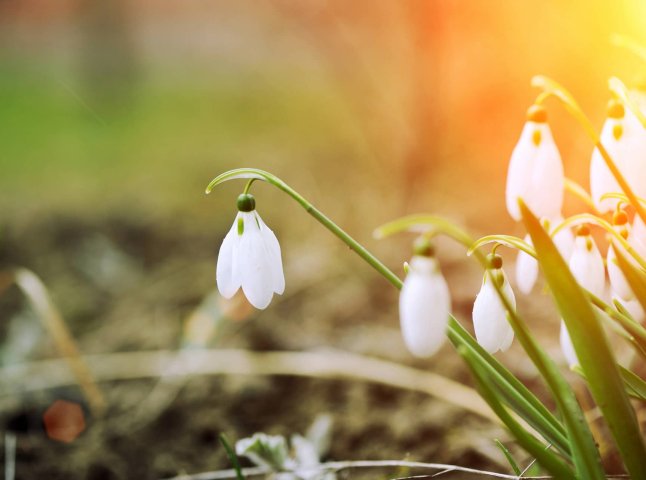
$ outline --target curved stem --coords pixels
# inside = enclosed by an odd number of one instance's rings
[[[574,181],[568,178],[565,178],[565,190],[568,191],[583,201],[592,211],[596,215],[602,216],[596,207],[591,197],[587,192],[581,185]]]
[[[552,237],[565,228],[583,224],[594,224],[606,230],[635,260],[639,264],[641,268],[646,270],[646,261],[630,244],[627,240],[614,229],[610,223],[600,218],[588,213],[583,213],[569,217],[556,227],[550,235]]]
[[[535,258],[536,256],[534,249],[526,242],[518,237],[510,235],[504,235],[488,235],[480,238],[471,245],[467,253],[469,256],[481,247],[490,243],[494,243],[522,251]]]
[[[346,232],[326,216],[311,203],[282,180],[274,175],[265,171],[253,168],[240,168],[223,173],[211,181],[207,187],[206,191],[207,195],[216,186],[227,181],[237,179],[249,179],[247,186],[248,188],[253,180],[262,180],[267,182],[278,188],[289,195],[320,223],[347,245],[391,283],[397,288],[400,289],[402,285],[402,280],[364,247]]]

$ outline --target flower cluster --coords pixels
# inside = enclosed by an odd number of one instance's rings
[[[616,239],[610,240],[604,260],[588,225],[579,225],[575,236],[562,213],[564,192],[567,184],[561,157],[550,128],[545,108],[537,103],[529,108],[524,126],[510,159],[506,185],[506,207],[512,219],[521,220],[519,199],[539,218],[579,284],[591,294],[607,302],[616,301],[639,322],[645,314],[617,263],[618,254],[635,262],[628,249],[646,257],[646,226],[636,214],[631,222],[621,198],[621,189],[599,148],[594,148],[590,165],[590,201],[599,215],[610,213]],[[238,199],[238,214],[220,249],[217,268],[217,282],[220,293],[230,299],[241,287],[250,304],[260,309],[267,308],[275,293],[282,294],[285,287],[280,248],[276,237],[256,212],[254,197],[244,192]],[[404,342],[412,354],[418,357],[430,357],[442,346],[451,310],[450,292],[440,269],[430,238],[432,232],[428,232],[416,242],[399,300],[400,321]],[[506,316],[516,308],[516,300],[499,255],[493,253],[487,257],[482,285],[475,299],[472,316],[477,341],[490,354],[510,348],[515,334]],[[646,131],[636,116],[619,100],[613,99],[608,106],[608,116],[601,134],[601,142],[636,195],[646,197],[646,169],[642,163],[646,153]],[[529,247],[518,252],[515,268],[517,288],[524,294],[529,294],[537,282],[539,271],[538,261],[530,254],[532,243],[528,234],[523,241]],[[571,365],[578,363],[567,330],[562,322],[560,338],[564,354]],[[633,92],[633,101],[646,110],[646,95]],[[303,204],[303,198],[292,192],[292,196]],[[246,172],[238,178],[250,178]]]

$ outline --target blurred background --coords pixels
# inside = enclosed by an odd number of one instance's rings
[[[477,234],[522,233],[503,208],[507,162],[523,126],[525,111],[537,94],[528,83],[538,72],[553,77],[569,88],[599,128],[604,120],[608,77],[616,74],[629,85],[643,77],[639,59],[609,43],[614,32],[646,43],[646,3],[638,0],[611,2],[402,0],[398,1],[199,1],[0,0],[0,261],[2,266],[31,268],[44,282],[84,354],[179,348],[187,343],[187,319],[213,300],[215,261],[220,243],[235,215],[235,200],[243,184],[227,184],[204,196],[207,181],[227,169],[251,165],[277,174],[387,262],[398,274],[409,255],[409,237],[375,242],[370,234],[375,227],[405,213],[430,212],[445,215]],[[131,432],[128,412],[155,390],[155,379],[102,384],[108,403],[108,419],[91,423],[77,440],[63,446],[42,434],[42,412],[59,397],[85,402],[77,388],[25,394],[14,381],[0,396],[5,427],[18,431],[17,478],[157,478],[229,465],[217,443],[217,432],[228,431],[234,439],[261,430],[285,433],[304,431],[320,411],[332,412],[337,424],[331,457],[447,461],[499,469],[500,454],[487,441],[499,430],[475,416],[464,421],[463,411],[419,395],[358,383],[295,379],[198,377],[172,392],[155,417]],[[287,292],[249,321],[218,324],[218,335],[192,333],[206,345],[268,350],[342,349],[410,363],[468,383],[468,377],[449,347],[430,362],[412,362],[397,333],[396,292],[285,196],[266,185],[254,184],[258,210],[282,243]],[[18,290],[11,287],[0,298],[2,366],[58,356],[55,346]],[[551,121],[568,176],[586,186],[592,146],[579,126],[555,103],[548,103]],[[466,321],[482,277],[457,246],[441,244],[440,257],[453,294],[456,313]],[[557,351],[558,317],[528,299],[525,306]],[[516,345],[508,354],[531,384],[533,373]]]

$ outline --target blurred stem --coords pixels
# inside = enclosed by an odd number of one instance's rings
[[[89,406],[93,414],[98,417],[102,416],[106,407],[105,400],[99,388],[94,380],[93,375],[81,356],[75,341],[62,316],[54,305],[45,286],[38,276],[26,269],[21,268],[13,271],[13,280],[28,300],[52,338],[58,351],[68,364],[84,394],[88,401]]]

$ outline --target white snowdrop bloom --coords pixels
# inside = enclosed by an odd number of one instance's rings
[[[263,309],[269,305],[274,293],[282,294],[285,286],[280,247],[275,235],[266,225],[255,210],[255,200],[251,194],[243,194],[238,197],[238,212],[232,227],[225,237],[219,252],[216,275],[218,288],[222,296],[231,299],[241,286],[248,301],[256,308]]]
[[[516,259],[515,274],[516,282],[520,291],[525,294],[529,294],[537,281],[539,268],[537,260],[533,257],[520,249]],[[533,246],[530,235],[526,235],[524,241],[531,246]]]
[[[562,320],[561,322],[560,331],[560,343],[561,349],[571,369],[572,368],[579,364],[569,333],[565,324]]]
[[[502,268],[502,258],[497,255],[490,255],[488,260],[492,268],[484,273],[482,286],[475,300],[472,317],[477,341],[486,351],[492,354],[499,350],[504,351],[508,349],[512,342],[514,337],[513,329],[507,320],[507,312],[493,284],[494,281],[499,283],[503,293],[514,309],[516,308],[516,302],[514,294]]]
[[[563,228],[552,238],[559,252],[564,259],[567,260],[571,257],[574,247],[575,238],[570,228]],[[560,217],[549,224],[552,226],[548,230],[551,232],[563,222],[563,218]]]
[[[628,241],[630,244],[636,251],[639,255],[646,259],[646,225],[643,221],[639,215],[635,215],[632,226],[630,235]]]
[[[440,271],[437,260],[431,256],[432,252],[416,248],[415,254],[409,263],[409,270],[400,293],[399,304],[400,322],[404,341],[408,349],[414,356],[422,358],[429,357],[438,351],[445,339],[445,332],[450,312],[451,304],[449,289]]]
[[[603,298],[605,293],[605,271],[603,259],[594,241],[589,233],[589,227],[584,225],[579,227],[575,241],[573,251],[569,261],[569,267],[574,277],[581,286],[597,296]]]
[[[622,305],[628,312],[632,316],[634,320],[640,323],[643,322],[646,317],[646,313],[640,303],[637,299],[626,301],[617,296],[613,296],[612,300],[616,301]]]
[[[519,290],[525,294],[529,294],[533,288],[538,278],[538,262],[530,255],[520,250],[516,260],[516,280]],[[566,260],[570,258],[574,242],[573,234],[569,228],[563,228],[552,238],[559,252]],[[560,217],[552,221],[544,219],[542,222],[548,231],[552,231],[564,220]],[[530,235],[526,235],[524,241],[533,247]]]
[[[522,198],[533,213],[539,217],[555,218],[559,216],[562,208],[564,185],[564,175],[562,161],[548,124],[546,112],[542,106],[534,105],[528,110],[526,123],[516,146],[512,154],[508,170],[506,190],[506,203],[509,214],[517,221],[522,219],[518,205],[518,198]]]
[[[615,100],[611,100],[608,107],[608,116],[601,133],[601,142],[637,196],[643,196],[646,192],[646,166],[643,159],[646,154],[646,132],[632,112],[627,112],[622,104]],[[590,181],[591,195],[596,207],[602,212],[611,211],[617,207],[618,199],[608,198],[602,200],[601,196],[607,193],[622,191],[606,164],[598,149],[594,149],[590,166]]]
[[[634,298],[634,294],[617,262],[616,248],[620,252],[622,256],[630,261],[632,257],[619,243],[614,240],[610,242],[607,253],[606,262],[609,280],[612,291],[615,295],[626,301]],[[614,229],[629,242],[631,234],[627,216],[621,209],[614,214],[613,219]]]

